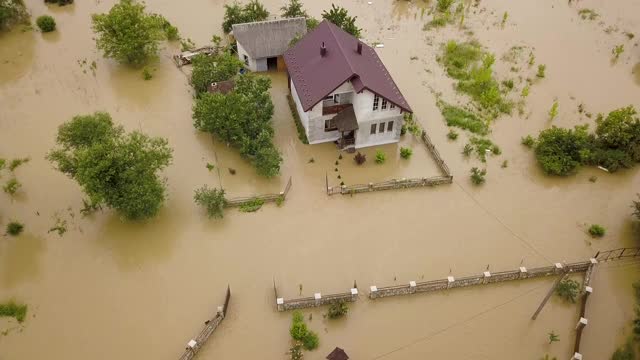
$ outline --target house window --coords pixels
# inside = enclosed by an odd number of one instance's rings
[[[373,106],[373,111],[377,111],[379,107],[379,101],[380,99],[378,95],[374,95]]]
[[[382,110],[386,110],[387,108],[388,103],[386,99],[382,99],[382,104],[381,108]]]
[[[390,103],[390,107],[388,107],[392,110],[395,109],[396,105],[392,103]]]
[[[389,121],[387,124],[387,132],[389,132],[393,131],[393,127],[394,123],[393,121]]]
[[[371,127],[370,134],[376,134],[376,129],[377,127],[375,123],[370,125],[372,126]]]
[[[247,67],[249,64],[249,59],[247,55],[243,55],[244,61],[244,63]]]
[[[325,121],[325,132],[328,132],[337,130],[337,127],[336,122],[334,118],[326,120]]]
[[[384,133],[385,129],[385,123],[383,122],[379,124],[379,131],[377,132],[381,133]]]

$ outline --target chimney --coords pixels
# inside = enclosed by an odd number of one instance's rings
[[[362,42],[358,40],[357,45],[357,52],[358,54],[362,54]]]
[[[327,51],[325,46],[325,42],[322,42],[321,48],[320,51],[321,56],[324,57],[326,55],[326,51]]]

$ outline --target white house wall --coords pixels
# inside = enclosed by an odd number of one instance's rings
[[[237,42],[237,48],[239,60],[245,65],[245,67],[251,71],[257,71],[256,68],[257,70],[256,60],[249,55],[243,47],[240,42]],[[245,64],[244,60],[244,59],[245,54],[248,58],[248,64]]]

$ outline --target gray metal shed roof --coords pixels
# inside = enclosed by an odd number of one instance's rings
[[[307,33],[306,20],[303,16],[295,18],[287,18],[275,20],[240,24],[233,24],[232,34],[236,39],[252,58],[260,58],[280,56],[289,48],[289,44],[296,35],[303,36]]]

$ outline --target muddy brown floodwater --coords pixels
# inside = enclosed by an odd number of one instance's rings
[[[640,188],[640,175],[637,168],[610,175],[589,167],[566,179],[544,177],[519,139],[549,126],[546,113],[556,97],[560,104],[557,126],[594,122],[576,111],[580,102],[593,114],[632,104],[640,108],[640,88],[632,69],[640,57],[636,41],[627,39],[622,30],[640,35],[640,3],[632,0],[582,0],[578,6],[596,9],[601,18],[591,22],[580,19],[575,8],[554,0],[525,1],[484,0],[466,16],[465,24],[479,41],[498,56],[515,44],[533,48],[537,62],[547,64],[547,77],[533,85],[524,116],[501,117],[493,126],[492,139],[501,146],[504,154],[487,162],[487,183],[481,187],[471,186],[467,174],[478,162],[460,155],[466,134],[455,142],[446,139],[447,129],[437,109],[431,89],[450,99],[459,99],[435,58],[441,43],[464,35],[454,27],[424,32],[430,6],[426,1],[341,1],[356,16],[367,41],[386,44],[378,52],[454,173],[455,184],[433,188],[329,198],[324,194],[325,174],[333,171],[338,152],[332,145],[304,146],[298,141],[286,100],[286,75],[272,74],[276,141],[285,158],[281,178],[267,181],[256,177],[253,169],[233,151],[194,130],[191,118],[192,99],[187,78],[169,59],[178,47],[170,44],[161,54],[153,81],[143,81],[140,74],[103,58],[95,49],[89,14],[107,11],[115,1],[79,1],[65,8],[47,7],[39,0],[25,1],[33,16],[54,12],[60,31],[46,35],[33,31],[0,34],[0,157],[7,158],[30,156],[33,160],[15,171],[24,188],[14,199],[0,193],[0,225],[16,218],[27,225],[21,237],[0,237],[0,299],[14,298],[29,304],[29,317],[22,326],[0,318],[0,330],[11,330],[0,338],[0,360],[51,359],[175,359],[220,302],[228,283],[233,293],[229,316],[198,357],[202,359],[284,359],[288,347],[290,314],[275,313],[272,284],[274,279],[285,298],[297,297],[301,283],[304,296],[347,290],[355,279],[361,288],[455,275],[501,270],[585,259],[602,249],[639,245],[632,226],[630,203]],[[336,346],[344,347],[353,359],[537,359],[547,352],[563,359],[571,354],[578,308],[552,300],[534,323],[529,319],[552,280],[541,280],[426,295],[355,303],[346,319],[330,322],[322,318],[322,309],[314,310],[309,326],[320,335],[320,349],[306,354],[307,359],[322,359]],[[167,138],[174,149],[174,162],[166,171],[170,197],[159,216],[145,224],[123,223],[109,210],[84,219],[79,213],[83,195],[77,184],[52,168],[43,156],[53,147],[57,127],[74,115],[107,110],[124,128]],[[636,263],[600,266],[595,274],[582,350],[587,359],[605,359],[625,340],[633,313],[632,281],[640,278]],[[232,196],[278,191],[291,175],[294,186],[284,207],[268,206],[251,215],[229,210],[222,221],[209,220],[192,202],[193,190],[204,184],[223,185]],[[183,34],[201,45],[219,32],[223,13],[221,0],[147,0],[149,10],[165,15]],[[437,170],[429,158],[419,154],[407,163],[394,158],[383,166],[374,166],[371,153],[366,168],[357,170],[347,156],[339,172],[348,184],[373,176],[383,178],[437,175]],[[604,224],[608,235],[595,241],[584,233],[590,223]],[[318,17],[331,1],[305,1],[309,13]],[[58,217],[68,222],[67,234],[46,233]],[[615,66],[610,64],[611,48],[623,42],[626,50]],[[508,76],[508,66],[498,61],[495,68],[500,79]],[[271,12],[276,13],[284,0],[264,1]],[[547,345],[547,334],[554,329],[562,341]],[[222,167],[221,177],[205,168],[208,161]],[[503,30],[499,25],[505,11],[510,14]],[[224,170],[229,167],[238,170],[234,177]],[[398,151],[395,145],[384,149],[390,154]],[[533,70],[523,69],[521,75],[531,76]],[[97,62],[95,74],[88,65]],[[605,32],[606,25],[619,30]],[[507,159],[509,168],[499,167]]]

